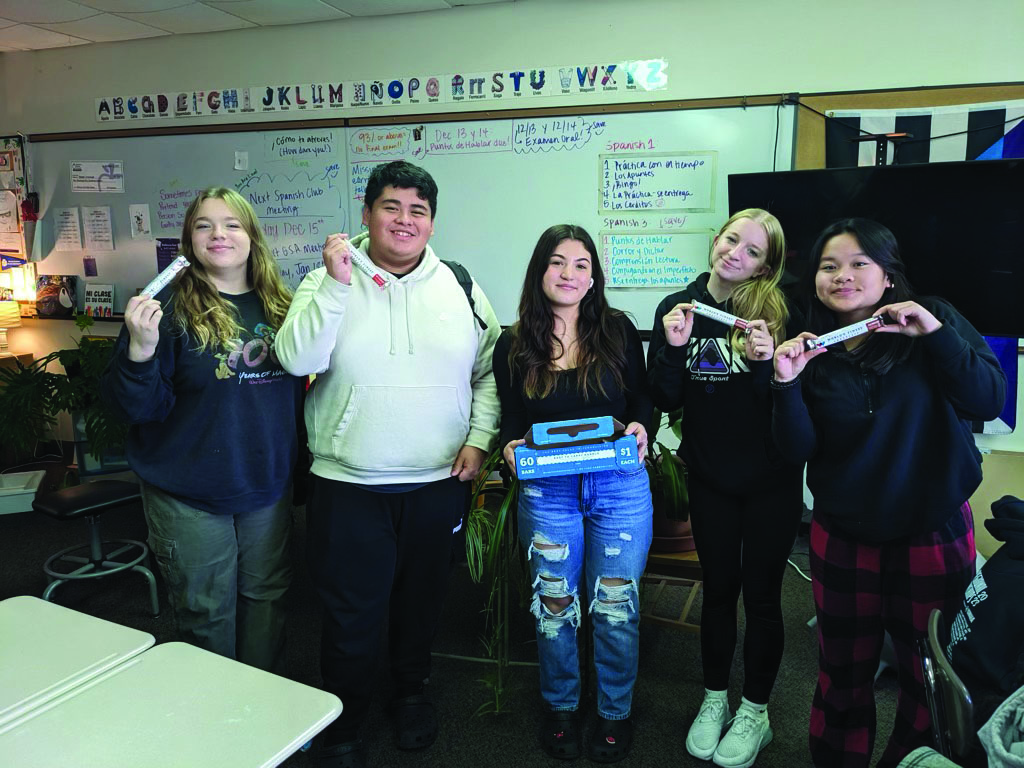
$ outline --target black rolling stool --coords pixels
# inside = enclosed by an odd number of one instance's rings
[[[41,597],[48,602],[57,587],[68,581],[97,578],[127,570],[138,572],[145,577],[149,585],[152,613],[154,617],[160,615],[156,583],[153,573],[142,562],[148,559],[149,549],[144,542],[125,539],[102,541],[99,518],[106,511],[141,499],[139,486],[132,483],[113,480],[101,480],[59,490],[37,498],[32,502],[33,509],[62,521],[87,518],[90,530],[90,543],[61,550],[49,558],[44,565],[44,571],[51,580]]]

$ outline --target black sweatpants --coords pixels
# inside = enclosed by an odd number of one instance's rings
[[[383,628],[388,625],[390,665],[398,697],[418,692],[430,673],[431,647],[447,587],[454,531],[466,510],[469,486],[454,477],[434,482],[411,491],[396,493],[377,492],[355,485],[311,475],[310,497],[307,506],[307,556],[312,582],[324,608],[321,666],[324,688],[341,698],[344,711],[326,732],[328,744],[354,740],[367,713],[374,689],[379,687],[376,661]]]
[[[744,649],[745,678],[742,690],[745,697],[754,703],[767,704],[781,661],[784,645],[784,630],[781,605],[781,586],[786,564],[798,530],[802,512],[802,484],[800,470],[786,468],[757,490],[741,494],[727,493],[706,483],[692,473],[688,477],[692,530],[703,573],[703,603],[701,619],[701,645],[705,688],[712,690],[727,690],[737,637],[737,603],[742,590],[746,622]]]

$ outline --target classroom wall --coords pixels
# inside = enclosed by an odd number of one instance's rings
[[[303,82],[319,77],[355,78],[405,75],[429,68],[441,73],[532,65],[566,65],[658,57],[668,60],[669,89],[651,95],[658,100],[720,97],[797,91],[813,92],[1019,81],[1022,61],[1018,34],[1024,26],[1024,4],[1016,0],[983,0],[978,4],[955,0],[909,0],[900,4],[877,0],[825,3],[814,0],[630,0],[521,0],[511,3],[406,15],[158,38],[2,55],[2,124],[25,133],[95,130],[94,99],[107,94],[211,87],[211,77],[240,85]],[[238,115],[173,122],[238,122]],[[600,94],[574,97],[578,104],[601,102]],[[484,103],[459,105],[463,111],[494,106]],[[645,101],[644,94],[613,98]],[[294,112],[276,116],[295,119]]]

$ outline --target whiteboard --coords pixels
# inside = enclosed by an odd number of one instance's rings
[[[209,186],[225,186],[237,189],[254,207],[286,282],[294,288],[318,259],[326,233],[348,229],[348,196],[344,128],[139,137],[52,142],[31,145],[33,182],[41,197],[41,245],[45,258],[37,267],[38,273],[79,275],[79,308],[82,304],[83,281],[115,285],[115,312],[122,312],[127,301],[157,273],[156,248],[161,238],[180,238],[185,211],[198,192]],[[70,208],[86,209],[109,208],[114,248],[57,250],[58,212]],[[84,165],[120,166],[122,192],[88,191],[88,179],[72,173]],[[150,234],[134,237],[129,206],[149,205]],[[84,256],[94,258],[97,276],[85,276]],[[96,187],[118,187],[107,179],[98,181]]]
[[[630,312],[641,329],[650,329],[658,302],[706,270],[711,238],[728,216],[727,179],[729,173],[791,169],[793,149],[793,108],[772,106],[559,117],[527,117],[498,120],[347,128],[351,222],[359,222],[366,178],[377,163],[403,158],[426,168],[439,184],[438,207],[431,244],[441,258],[462,262],[483,288],[503,325],[514,323],[526,267],[540,234],[551,225],[570,222],[584,227],[595,240],[605,269],[611,305]]]
[[[40,274],[78,274],[80,295],[86,282],[115,284],[115,312],[156,274],[157,238],[178,238],[185,209],[198,190],[211,185],[233,186],[253,204],[287,283],[293,287],[320,262],[320,248],[327,233],[361,231],[362,198],[370,171],[379,163],[401,158],[425,167],[439,184],[438,207],[431,244],[441,258],[462,262],[484,289],[503,325],[514,323],[526,265],[541,231],[556,223],[583,225],[595,239],[608,278],[610,303],[631,313],[641,329],[650,329],[657,302],[706,270],[710,239],[728,215],[727,175],[792,168],[794,115],[791,107],[750,107],[553,117],[529,117],[402,125],[61,141],[30,145],[34,185],[40,193],[42,213]],[[113,251],[56,250],[57,210],[111,208]],[[72,166],[118,167],[124,179],[96,186],[123,188],[122,192],[91,191],[79,176],[72,189]],[[129,206],[149,205],[152,228],[149,236],[133,237]],[[98,275],[85,277],[83,259],[94,257]]]

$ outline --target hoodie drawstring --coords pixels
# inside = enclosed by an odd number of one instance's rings
[[[410,283],[404,286],[405,290],[405,302],[404,306],[405,310],[406,329],[408,342],[408,355],[414,355],[414,349],[409,308],[411,290],[414,284]]]
[[[394,315],[394,299],[395,283],[392,281],[388,286],[386,291],[388,296],[389,310],[389,322],[390,340],[389,355],[396,355],[396,341]]]

